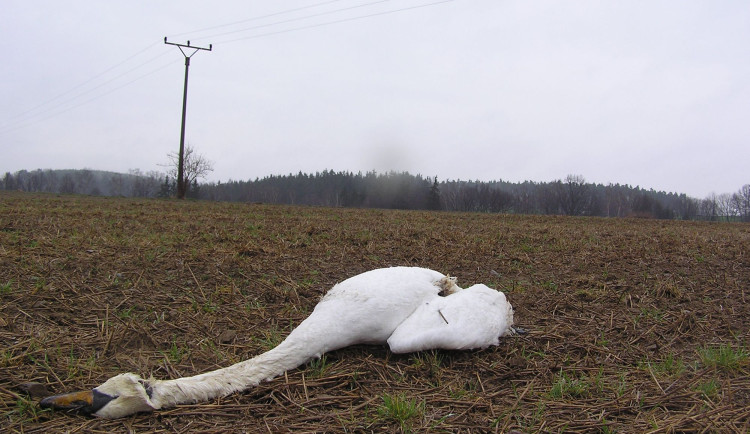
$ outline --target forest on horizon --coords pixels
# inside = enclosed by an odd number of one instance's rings
[[[194,181],[188,189],[188,198],[213,201],[256,202],[312,206],[439,210],[447,211],[643,218],[725,221],[750,221],[750,184],[744,185],[736,193],[712,194],[702,199],[692,198],[683,193],[665,192],[618,184],[603,185],[586,182],[582,175],[569,175],[565,179],[548,182],[531,182],[441,180],[403,172],[339,172],[326,170],[313,174],[272,175],[253,180],[199,183]],[[38,169],[5,174],[0,185],[3,190],[108,196],[169,198],[175,195],[176,180],[162,173],[133,170],[126,174],[87,169],[73,170]]]

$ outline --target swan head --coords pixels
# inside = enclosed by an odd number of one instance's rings
[[[71,393],[47,397],[40,402],[40,407],[69,411],[106,418],[117,418],[140,412],[150,412],[156,409],[150,398],[151,390],[147,382],[136,375],[131,373],[124,373],[111,378],[101,385],[91,390]]]
[[[491,288],[483,284],[476,284],[465,289],[466,295],[471,294],[478,297],[476,301],[480,303],[485,310],[493,312],[492,316],[486,320],[486,324],[491,324],[499,333],[499,337],[513,334],[514,316],[514,311],[512,306],[503,292]],[[480,305],[475,307],[480,310]]]

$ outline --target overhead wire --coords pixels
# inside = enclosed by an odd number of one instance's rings
[[[245,32],[262,28],[270,27],[297,21],[305,20],[318,17],[366,7],[381,3],[392,1],[393,0],[378,0],[358,5],[346,7],[299,17],[269,23],[245,28],[223,32],[200,37],[200,39],[207,39],[239,33]],[[228,41],[220,41],[216,43],[225,43]],[[276,14],[272,14],[268,16],[278,15]]]
[[[161,40],[151,44],[78,84],[59,94],[39,104],[6,119],[4,123],[0,125],[0,134],[2,134],[35,124],[40,121],[48,119],[52,116],[44,116],[51,112],[55,112],[54,116],[64,113],[69,110],[79,107],[84,104],[77,104],[66,109],[61,109],[61,107],[68,105],[80,98],[95,91],[164,55],[168,54],[168,50],[153,58],[149,59],[128,70],[93,87],[76,92],[112,71],[128,62],[154,47],[161,44]],[[330,0],[301,7],[288,9],[274,13],[257,16],[246,19],[189,32],[185,32],[173,35],[173,37],[225,27],[266,18],[295,12],[338,2],[343,0]],[[127,83],[132,83],[139,80],[132,80]],[[99,98],[93,98],[86,101],[92,101]],[[117,89],[124,87],[119,85]],[[107,91],[105,95],[112,92]]]
[[[82,82],[46,101],[8,119],[5,125],[0,126],[0,135],[33,125],[37,123],[59,115],[94,101],[132,84],[165,68],[176,61],[171,61],[133,79],[74,105],[75,101],[100,89],[166,55],[168,50],[144,61],[131,68],[92,87],[76,92],[141,55],[161,43],[160,41],[151,44]],[[280,30],[256,34],[220,41],[213,45],[231,43],[320,27],[423,8],[451,2],[456,0],[439,0],[426,3],[349,17]],[[377,0],[357,5],[344,7],[260,25],[203,36],[199,39],[220,37],[300,21],[385,3],[392,0]],[[258,16],[188,32],[173,34],[172,37],[198,34],[206,31],[234,26],[245,23],[319,7],[338,2],[343,0],[330,0],[305,6]]]
[[[141,55],[150,49],[160,44],[160,42],[154,42],[123,60],[48,100],[10,118],[0,128],[0,134],[4,134],[27,127],[61,114],[95,100],[114,91],[111,89],[100,95],[89,99],[82,103],[74,104],[76,100],[92,93],[117,80],[124,77],[164,56],[168,52],[163,52],[144,61],[131,68],[92,87],[84,88],[86,86],[133,59]],[[124,84],[113,88],[118,90],[123,87],[166,67],[168,65],[157,68]],[[168,63],[173,64],[179,61],[175,59]]]
[[[336,20],[288,29],[254,35],[218,42],[223,44],[265,37],[280,34],[315,28],[336,24],[364,19],[379,16],[387,15],[436,5],[456,1],[454,0],[440,0],[434,2],[379,12]],[[383,2],[381,1],[377,2],[371,4]]]
[[[13,120],[26,115],[43,107],[50,104],[55,101],[94,81],[100,77],[122,65],[150,49],[159,44],[159,42],[155,42],[129,56],[124,59],[78,84],[63,92],[35,106],[13,116],[8,120]]]
[[[43,117],[24,123],[22,123],[0,130],[0,134],[5,134],[20,129],[25,128],[54,117],[87,104],[115,92],[140,80],[156,73],[170,66],[174,65],[177,61],[175,60],[170,60],[170,61],[137,77],[91,98],[85,100],[74,105],[63,108],[56,111],[54,108],[46,111],[42,114],[39,115]],[[43,114],[47,114],[47,116],[43,116]]]
[[[73,103],[77,100],[100,89],[105,86],[157,60],[167,54],[167,52],[163,52],[127,70],[92,87],[66,99],[59,104],[37,112],[33,116],[42,116],[63,106]],[[89,83],[93,81],[97,77],[87,80]],[[56,113],[60,114],[68,110],[63,110]],[[177,62],[176,60],[170,62],[170,64]],[[73,107],[81,106],[78,104]],[[133,80],[130,82],[137,81],[138,80]],[[77,88],[81,88],[80,84]],[[118,85],[118,89],[122,87]],[[86,101],[89,101],[96,99],[96,98]],[[144,75],[151,75],[148,73]]]
[[[331,0],[310,5],[296,8],[289,9],[273,13],[253,17],[232,22],[213,26],[196,30],[185,32],[169,35],[171,38],[187,35],[199,34],[203,32],[220,28],[229,27],[235,25],[267,18],[313,8],[325,5],[342,1],[343,0]]]

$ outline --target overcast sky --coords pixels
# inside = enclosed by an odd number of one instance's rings
[[[243,180],[274,174],[323,171],[404,171],[446,179],[548,181],[579,173],[589,182],[626,184],[704,197],[710,193],[734,192],[750,181],[750,7],[749,1],[572,1],[432,0],[78,1],[4,0],[0,17],[0,170],[86,168],[125,172],[131,169],[164,171],[168,153],[178,149],[185,59],[177,47],[164,45],[163,40],[213,46],[213,52],[198,51],[191,59],[186,140],[215,165],[210,181]]]

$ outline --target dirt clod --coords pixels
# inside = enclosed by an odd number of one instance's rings
[[[50,395],[51,394],[45,384],[34,382],[26,382],[18,385],[18,389],[29,395],[30,397],[35,398],[42,398]]]

